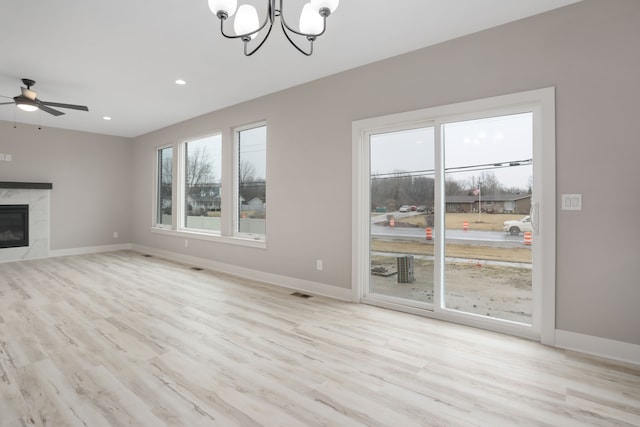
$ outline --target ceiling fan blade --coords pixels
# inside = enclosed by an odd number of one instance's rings
[[[50,102],[40,101],[40,104],[48,106],[63,108],[78,110],[85,111],[89,111],[87,106],[69,104],[61,103]]]
[[[42,103],[38,103],[38,105],[39,109],[43,111],[53,115],[56,116],[64,115],[65,113],[61,111],[56,110],[47,106]]]
[[[4,105],[15,104],[15,102],[3,102],[5,103],[0,103],[0,105]]]

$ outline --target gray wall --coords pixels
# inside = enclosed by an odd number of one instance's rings
[[[134,243],[344,288],[351,287],[351,124],[353,120],[555,85],[557,92],[557,193],[583,193],[583,212],[557,212],[557,328],[640,345],[640,233],[637,223],[640,210],[638,161],[640,154],[637,126],[640,72],[640,2],[636,0],[589,0],[561,9],[349,71],[213,113],[134,139]],[[268,249],[255,249],[195,241],[186,249],[180,239],[150,233],[153,180],[154,146],[221,129],[227,137],[231,127],[265,119],[268,123]],[[315,259],[324,259],[324,272],[315,271]]]
[[[0,181],[52,182],[53,186],[50,199],[51,214],[50,231],[50,247],[53,251],[131,242],[131,192],[130,187],[132,171],[131,155],[132,149],[131,139],[43,127],[40,131],[37,126],[18,124],[0,121],[0,154],[12,154],[12,162],[0,161]],[[118,231],[119,239],[113,239],[113,231]]]

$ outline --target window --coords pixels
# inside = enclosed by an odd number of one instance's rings
[[[259,235],[264,236],[266,232],[266,126],[262,125],[256,127],[244,128],[237,131],[237,192],[236,197],[237,211],[235,232],[239,234]]]
[[[172,221],[173,165],[173,147],[165,147],[159,149],[157,153],[157,167],[156,220],[156,225],[162,227],[171,227]]]
[[[221,134],[216,134],[184,143],[184,167],[182,174],[184,185],[183,197],[184,201],[183,228],[208,231],[221,231],[221,171],[222,167]]]
[[[260,248],[266,248],[266,124],[259,123],[233,129],[234,138],[224,139],[221,132],[156,148],[156,193],[154,199],[152,232],[174,236],[227,243]]]

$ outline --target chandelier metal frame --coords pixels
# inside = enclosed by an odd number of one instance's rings
[[[244,44],[244,56],[251,56],[261,48],[268,38],[275,22],[276,18],[280,19],[282,29],[288,41],[301,53],[307,56],[311,56],[313,52],[314,41],[326,32],[326,18],[331,14],[331,10],[327,7],[321,7],[318,11],[323,21],[322,31],[316,34],[308,34],[295,29],[287,24],[283,12],[283,6],[284,0],[268,0],[268,6],[267,15],[260,26],[256,30],[242,34],[230,34],[225,31],[225,22],[229,17],[227,12],[222,10],[215,12],[220,21],[220,29],[221,33],[225,38],[232,39],[241,39]],[[262,31],[268,24],[268,29],[263,38],[255,48],[249,50],[249,43],[253,38],[252,36],[256,35]],[[309,42],[308,48],[306,50],[294,41],[291,34],[303,37]]]

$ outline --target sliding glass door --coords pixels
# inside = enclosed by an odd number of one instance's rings
[[[435,188],[434,171],[435,162],[434,151],[434,127],[427,126],[373,134],[370,137],[370,248],[370,277],[368,293],[390,300],[402,300],[401,303],[429,307],[433,302],[434,260],[434,248],[432,235],[434,228],[434,192]]]
[[[354,213],[356,236],[354,243],[354,279],[358,286],[358,299],[364,302],[530,337],[540,337],[543,328],[552,337],[555,311],[554,244],[555,235],[553,89],[530,92],[354,122],[354,157],[356,198]]]
[[[532,280],[532,260],[533,232],[530,214],[533,198],[532,135],[532,113],[495,116],[472,120],[442,123],[442,142],[444,149],[444,217],[445,251],[442,307],[466,313],[531,325],[533,305]]]

